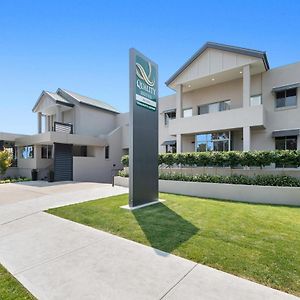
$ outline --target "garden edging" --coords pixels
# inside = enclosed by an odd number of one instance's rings
[[[286,187],[266,186],[250,185],[230,184],[226,184],[198,182],[177,181],[169,180],[159,180],[159,191],[161,192],[193,196],[218,199],[225,200],[229,200],[254,203],[270,204],[285,205],[300,206],[300,187]],[[115,185],[129,187],[129,178],[127,177],[115,176]]]

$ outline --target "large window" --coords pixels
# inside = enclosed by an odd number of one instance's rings
[[[42,145],[41,150],[41,158],[44,159],[51,159],[52,157],[52,145]]]
[[[227,131],[226,132],[222,132],[210,133],[200,134],[196,135],[196,141],[195,145],[196,149],[194,149],[198,152],[211,151],[229,151],[230,149],[230,133],[231,132]]]
[[[224,100],[226,101],[221,101],[219,102],[202,105],[198,107],[198,114],[200,115],[214,112],[218,112],[221,111],[230,110],[231,100]]]
[[[33,159],[34,157],[34,146],[23,146],[25,147],[21,147],[21,157],[24,159]]]
[[[278,150],[297,150],[297,136],[285,136],[283,137],[276,137],[275,140],[275,149]],[[292,165],[282,165],[276,164],[276,167],[280,168],[284,167],[289,168],[293,168],[298,166]]]
[[[172,111],[166,112],[164,115],[164,122],[166,126],[169,124],[169,120],[177,118],[176,117],[176,111],[174,110]]]
[[[183,109],[183,116],[184,118],[189,117],[191,117],[193,115],[192,108],[186,108],[188,109]]]
[[[250,106],[254,106],[261,105],[262,103],[262,96],[260,95],[253,95],[255,96],[251,96],[250,99]]]
[[[292,107],[297,105],[297,90],[295,87],[294,89],[290,89],[276,92],[276,99],[275,104],[276,108]]]

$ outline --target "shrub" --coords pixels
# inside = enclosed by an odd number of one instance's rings
[[[11,166],[13,157],[12,158],[12,153],[5,149],[1,151],[0,152],[0,174],[3,175],[4,175],[7,169]]]
[[[164,165],[168,167],[175,166],[204,167],[208,166],[217,167],[223,167],[228,166],[232,168],[237,166],[260,167],[260,168],[271,165],[272,163],[285,166],[300,166],[300,151],[292,150],[277,150],[275,151],[254,151],[242,152],[238,151],[216,152],[202,152],[180,153],[175,154],[169,153],[163,154],[159,154],[158,161],[158,165]],[[128,155],[122,157],[122,162],[125,167],[129,167],[129,160]]]

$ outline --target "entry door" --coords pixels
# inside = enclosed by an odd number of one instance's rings
[[[73,145],[69,144],[66,144],[54,143],[54,180],[57,181],[72,181],[73,179]]]

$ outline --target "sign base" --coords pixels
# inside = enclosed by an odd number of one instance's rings
[[[151,205],[158,204],[165,201],[166,200],[160,199],[157,201],[155,201],[140,205],[134,207],[130,207],[129,205],[120,206],[120,208],[128,210],[132,210],[130,211],[134,210],[149,206]]]

